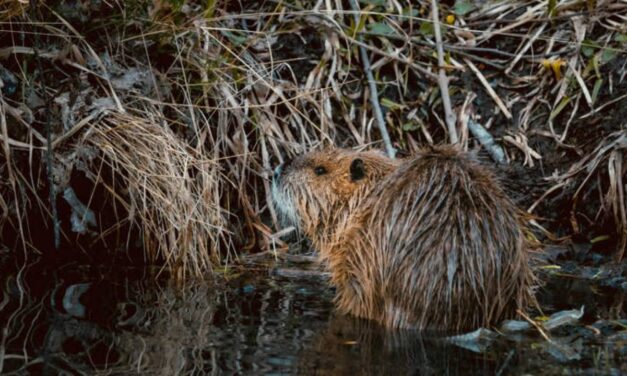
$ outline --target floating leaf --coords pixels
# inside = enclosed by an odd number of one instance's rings
[[[454,12],[459,16],[463,16],[469,13],[475,9],[475,5],[471,1],[463,0],[457,0],[454,7]]]
[[[395,33],[394,29],[386,23],[378,23],[370,24],[366,27],[370,32],[382,35],[394,35]]]

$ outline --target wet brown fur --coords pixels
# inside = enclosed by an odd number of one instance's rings
[[[529,254],[521,214],[500,188],[492,173],[469,154],[448,146],[424,150],[406,160],[391,160],[379,153],[332,149],[308,153],[294,160],[273,180],[273,198],[278,210],[299,227],[311,240],[331,272],[331,281],[337,288],[337,306],[341,312],[374,320],[388,327],[458,331],[494,325],[503,319],[513,317],[517,308],[525,308],[535,301],[532,292],[534,277],[528,262]],[[353,182],[350,172],[351,164],[356,159],[363,160],[364,177]],[[318,176],[313,169],[323,166],[327,173]]]

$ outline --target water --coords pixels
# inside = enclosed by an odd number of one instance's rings
[[[52,270],[37,262],[21,270],[6,263],[0,268],[0,323],[2,331],[0,345],[0,371],[4,374],[72,375],[77,374],[129,374],[168,375],[174,374],[329,375],[404,375],[579,374],[619,374],[627,372],[624,357],[627,352],[627,322],[607,319],[625,318],[621,290],[598,289],[594,284],[552,279],[540,296],[544,307],[554,310],[587,307],[582,324],[565,328],[551,334],[558,345],[552,346],[534,332],[499,338],[484,349],[468,350],[440,338],[414,332],[389,332],[365,322],[334,313],[332,300],[334,293],[323,280],[270,277],[267,272],[248,273],[213,282],[199,282],[178,286],[156,277],[156,270],[115,267],[90,267],[71,264]]]

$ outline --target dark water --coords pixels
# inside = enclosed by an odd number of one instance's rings
[[[387,332],[366,322],[334,314],[332,300],[333,292],[323,281],[273,278],[264,272],[229,277],[216,282],[200,282],[179,286],[157,279],[154,270],[123,268],[88,267],[70,264],[52,271],[37,262],[21,269],[5,264],[0,266],[0,373],[24,375],[125,374],[170,375],[174,374],[331,375],[406,375],[604,374],[616,375],[626,372],[627,332],[622,290],[601,288],[587,281],[552,279],[540,295],[547,310],[572,309],[585,304],[586,312],[580,324],[563,328],[551,334],[558,345],[552,346],[534,332],[500,337],[485,348],[471,350],[452,344],[444,339],[414,332]]]

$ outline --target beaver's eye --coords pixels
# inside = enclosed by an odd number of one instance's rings
[[[327,173],[327,170],[322,166],[318,166],[314,168],[314,173],[319,176]]]

